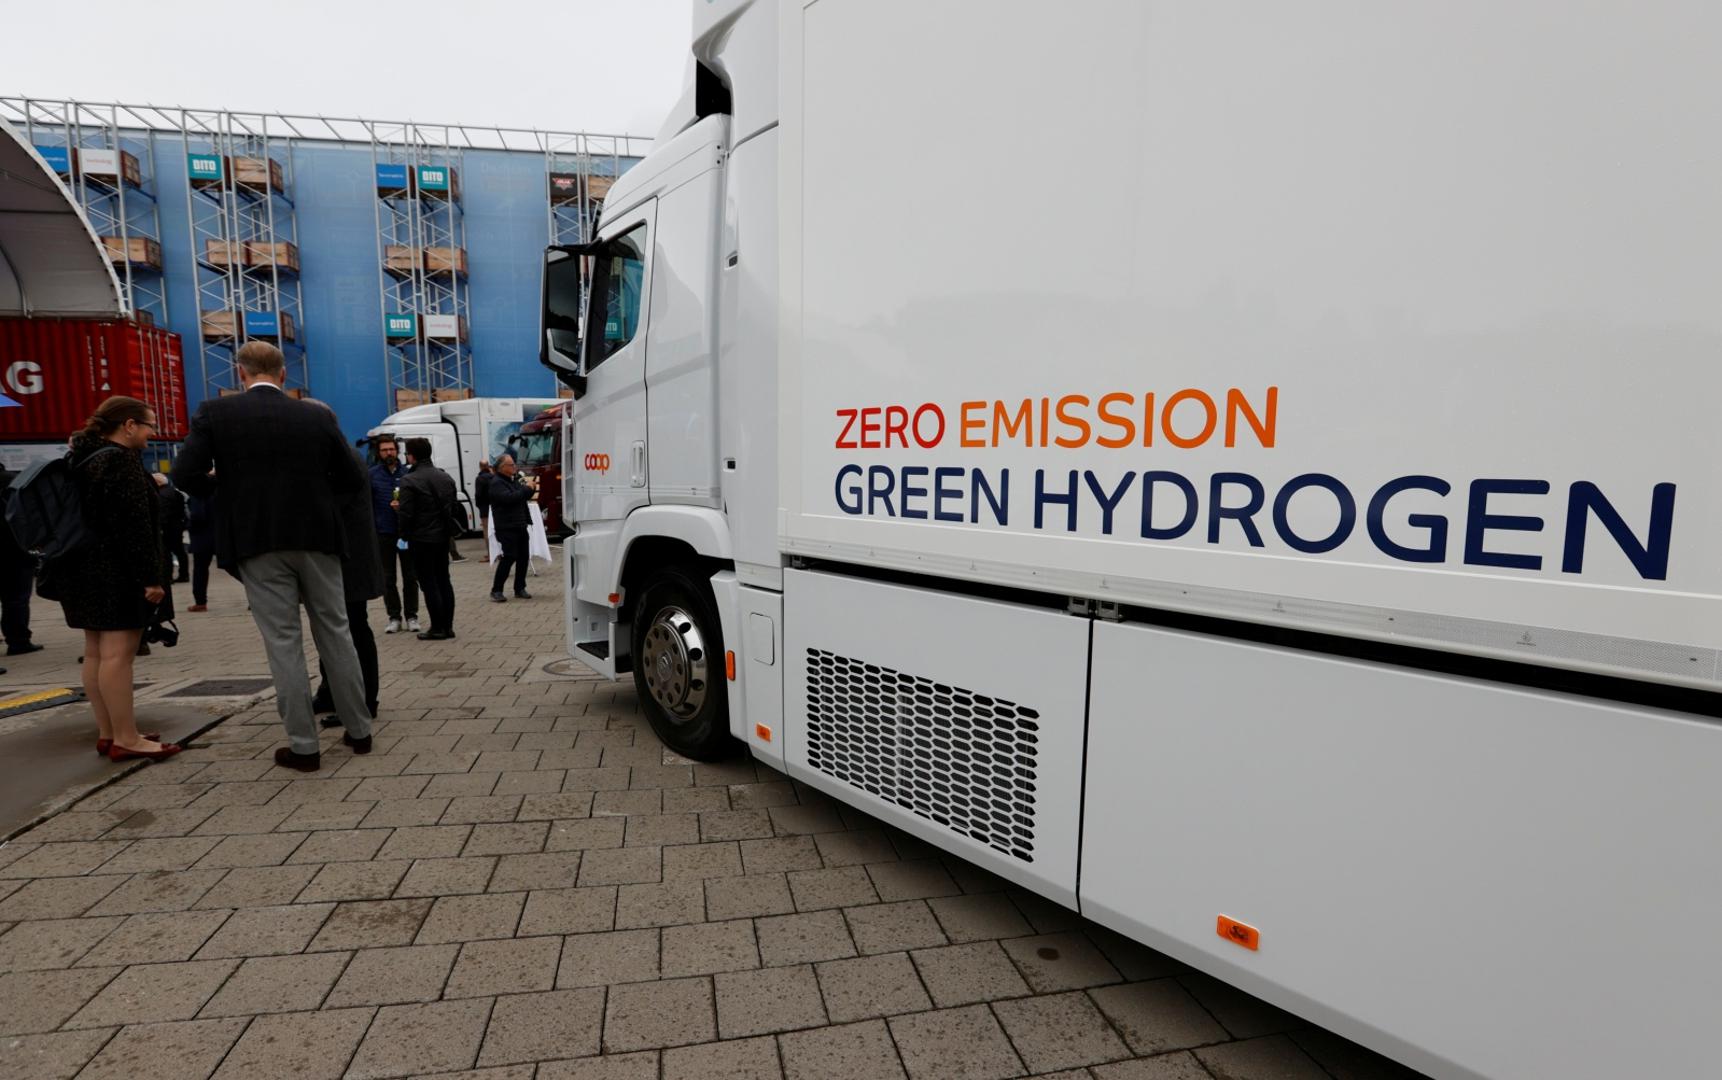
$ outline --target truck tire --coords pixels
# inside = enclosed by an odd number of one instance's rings
[[[724,756],[732,741],[728,730],[727,691],[721,630],[708,586],[680,570],[670,568],[649,579],[642,592],[632,625],[633,670],[641,707],[660,739],[678,754],[705,762]]]

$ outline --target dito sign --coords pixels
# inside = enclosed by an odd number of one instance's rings
[[[412,338],[416,336],[417,328],[417,317],[412,314],[393,313],[385,315],[385,332],[387,337],[392,339],[403,338]]]
[[[220,155],[208,154],[187,154],[187,175],[193,182],[219,182],[224,179],[223,159]]]

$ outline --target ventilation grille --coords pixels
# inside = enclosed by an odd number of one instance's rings
[[[807,650],[807,759],[812,768],[1024,862],[1033,862],[1039,714],[1031,708],[821,650]]]

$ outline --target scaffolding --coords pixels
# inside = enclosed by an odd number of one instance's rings
[[[0,96],[0,117],[23,129],[25,136],[67,185],[105,249],[122,286],[124,310],[163,325],[168,317],[156,179],[156,133],[126,106]]]
[[[460,189],[465,157],[447,127],[408,123],[395,125],[372,124],[371,138],[375,180],[382,338],[391,407],[397,410],[428,402],[464,399],[475,395],[474,357],[470,346],[470,304],[464,211]]]
[[[624,151],[627,140],[604,136],[546,134],[544,147],[548,192],[548,235],[550,245],[587,243],[594,236],[604,199],[615,180],[632,161]]]
[[[205,398],[239,390],[233,359],[241,346],[253,338],[278,344],[287,358],[287,388],[302,393],[308,390],[307,359],[301,342],[304,329],[292,157],[285,133],[269,115],[183,109],[179,113],[186,163],[187,216],[194,267],[200,371]]]
[[[155,240],[156,267],[160,267],[160,218],[154,197],[157,141],[170,153],[185,153],[200,370],[205,397],[234,390],[232,355],[246,340],[261,338],[278,342],[289,357],[289,385],[300,391],[308,382],[293,175],[293,147],[302,144],[369,145],[375,167],[400,167],[407,186],[376,196],[383,349],[391,409],[413,402],[469,396],[476,390],[467,277],[464,211],[458,187],[466,150],[493,150],[542,155],[547,175],[547,242],[568,243],[591,238],[608,185],[650,149],[650,138],[485,125],[402,122],[288,113],[268,113],[0,96],[0,117],[15,119],[40,146],[127,150],[136,158],[137,182],[114,192],[116,214],[102,218],[100,182],[83,203],[93,220],[113,221],[120,251],[131,252],[137,239]],[[160,273],[129,260],[122,278],[134,307],[166,323],[166,290]],[[446,170],[446,184],[420,182],[425,170]],[[572,183],[559,198],[556,179]]]

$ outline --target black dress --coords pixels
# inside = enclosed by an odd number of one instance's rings
[[[58,562],[53,571],[61,583],[63,608],[68,626],[87,630],[141,629],[150,622],[151,608],[143,593],[148,586],[165,586],[160,501],[138,453],[103,440],[87,441],[80,438],[73,449],[73,466],[86,523],[94,539],[82,549]],[[171,616],[171,599],[163,599],[162,617]]]

